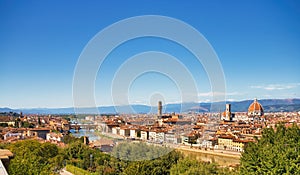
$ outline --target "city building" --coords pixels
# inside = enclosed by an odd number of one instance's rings
[[[162,102],[160,100],[158,103],[158,117],[159,119],[162,115]]]
[[[248,109],[248,117],[252,118],[255,121],[259,121],[263,118],[260,118],[264,115],[264,111],[262,105],[256,100],[258,99],[254,99],[254,102],[251,104],[250,105]]]
[[[234,117],[234,115],[231,111],[231,104],[226,104],[226,108],[224,112],[223,112],[221,116],[221,120],[232,121]]]

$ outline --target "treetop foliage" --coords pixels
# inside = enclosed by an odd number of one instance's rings
[[[283,124],[278,124],[275,129],[271,128],[267,128],[263,130],[262,138],[255,143],[251,143],[245,148],[245,152],[242,154],[241,161],[240,174],[300,174],[300,130],[298,126],[294,124],[292,127],[286,128]]]
[[[43,143],[33,140],[29,140],[19,141],[15,143],[2,145],[1,146],[10,150],[14,153],[14,158],[10,161],[9,174],[13,175],[26,174],[38,175],[49,174],[59,174],[59,170],[66,165],[74,166],[92,173],[110,175],[114,174],[129,175],[135,174],[148,175],[154,174],[157,175],[179,175],[197,174],[201,175],[212,174],[218,175],[233,174],[244,174],[248,175],[261,174],[300,174],[300,130],[298,126],[294,125],[288,128],[283,125],[278,125],[275,129],[271,128],[267,128],[263,130],[262,138],[255,143],[250,143],[245,147],[245,151],[242,155],[240,168],[232,170],[220,167],[214,163],[203,162],[185,157],[179,152],[164,147],[148,145],[144,143],[122,143],[115,147],[112,155],[106,154],[97,149],[92,149],[83,144],[82,139],[77,139],[70,136],[66,139],[67,146],[62,148],[50,143]],[[133,159],[136,161],[128,161]]]

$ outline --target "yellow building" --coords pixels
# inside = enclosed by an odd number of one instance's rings
[[[219,149],[230,150],[232,149],[234,136],[228,135],[225,135],[218,137],[218,145]]]
[[[244,140],[238,139],[233,136],[229,135],[223,135],[218,138],[218,148],[221,149],[233,151],[242,152],[244,151],[244,146],[251,141],[247,140]]]

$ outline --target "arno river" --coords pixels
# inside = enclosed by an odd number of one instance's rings
[[[222,166],[227,166],[237,164],[239,164],[240,161],[239,158],[231,157],[226,157],[218,155],[207,154],[199,152],[184,150],[179,150],[186,156],[196,159],[200,161],[213,162],[217,163]],[[74,130],[70,130],[73,136],[78,137],[84,136],[88,136],[90,141],[98,140],[101,138],[93,131],[95,130],[88,130],[82,129],[77,132],[76,134]]]
[[[74,132],[76,131],[72,129],[72,130],[69,131],[73,134],[72,135],[76,137],[87,136],[89,137],[89,141],[99,140],[100,138],[101,137],[97,135],[94,131],[95,130],[92,130],[80,129],[79,132]]]

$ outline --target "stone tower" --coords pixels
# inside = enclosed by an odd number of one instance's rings
[[[160,118],[162,115],[162,102],[160,101],[158,101],[158,117]]]

